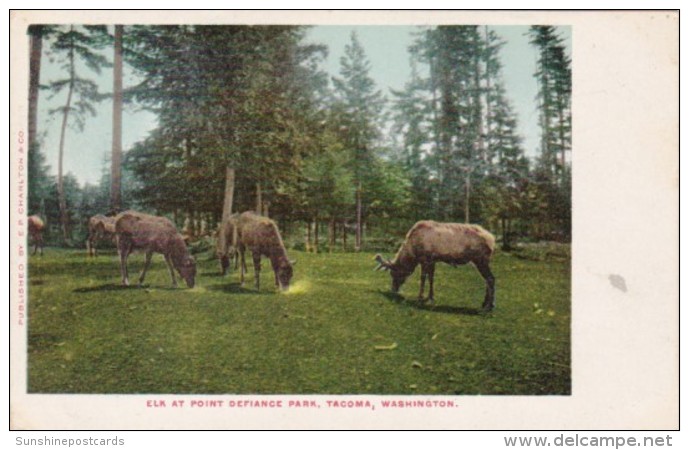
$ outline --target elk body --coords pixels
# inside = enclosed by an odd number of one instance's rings
[[[216,250],[216,254],[220,262],[221,270],[221,275],[225,275],[233,260],[235,270],[238,266],[237,230],[239,215],[236,213],[231,215],[228,219],[222,222],[217,233]]]
[[[86,244],[87,250],[89,256],[96,256],[97,251],[96,248],[96,242],[103,240],[115,240],[115,218],[98,214],[90,218],[88,224],[88,229],[89,233]]]
[[[405,281],[413,272],[417,265],[421,265],[421,275],[419,301],[424,301],[424,292],[426,277],[429,281],[429,302],[434,303],[434,281],[435,263],[442,262],[455,266],[473,263],[486,282],[486,291],[482,309],[489,311],[495,307],[495,279],[490,269],[490,262],[495,246],[495,239],[493,235],[478,225],[454,223],[443,223],[432,221],[421,221],[412,226],[393,261],[384,259],[380,254],[376,256],[377,270],[383,269],[389,271],[392,278],[392,291],[397,292]]]
[[[269,218],[257,215],[250,211],[243,213],[238,217],[236,235],[237,233],[237,246],[240,254],[241,272],[240,279],[243,286],[246,269],[245,254],[246,250],[251,251],[254,265],[255,285],[258,291],[260,282],[261,256],[266,256],[271,261],[271,265],[275,275],[275,285],[286,291],[293,275],[293,262],[288,259],[285,247],[276,223]]]
[[[32,254],[35,255],[40,246],[40,255],[43,255],[44,240],[43,239],[43,232],[45,225],[42,219],[37,215],[33,215],[28,217],[28,232],[32,242],[34,246],[34,250]]]
[[[146,272],[150,264],[153,253],[161,253],[164,257],[169,270],[173,286],[177,286],[175,275],[176,269],[189,288],[193,287],[195,282],[196,266],[194,259],[189,253],[182,235],[178,233],[173,223],[167,218],[150,215],[133,211],[127,211],[116,215],[115,220],[115,226],[117,246],[120,259],[120,266],[123,285],[129,285],[127,265],[127,260],[130,253],[135,250],[141,250],[145,252],[145,263],[139,278],[139,284],[143,283]]]

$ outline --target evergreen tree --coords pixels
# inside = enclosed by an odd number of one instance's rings
[[[168,211],[181,209],[189,218],[209,214],[218,220],[229,207],[226,192],[232,192],[232,202],[240,209],[259,209],[267,212],[267,201],[279,211],[289,211],[289,193],[296,184],[301,159],[315,145],[312,137],[315,119],[314,86],[320,76],[313,71],[315,61],[323,51],[323,47],[302,45],[303,31],[302,27],[185,26],[181,27],[135,27],[130,34],[134,43],[128,60],[142,74],[143,82],[129,90],[130,95],[158,113],[159,125],[142,146],[138,144],[127,158],[127,163],[142,181],[140,198]],[[153,181],[147,172],[155,165],[160,170],[158,190],[175,189],[175,200],[165,200],[166,195],[145,192]],[[234,169],[236,189],[228,184],[228,176]]]
[[[484,70],[482,62],[483,41],[477,26],[441,26],[424,31],[417,39],[413,51],[418,60],[429,65],[428,88],[430,92],[433,121],[433,142],[431,158],[438,181],[438,201],[437,216],[447,220],[462,217],[468,222],[471,217],[471,188],[481,177],[485,170],[486,151],[483,97],[484,89],[482,81]]]
[[[541,160],[544,165],[544,170],[554,176],[559,174],[561,179],[566,173],[566,152],[571,149],[571,113],[570,108],[571,86],[571,74],[570,61],[565,52],[562,40],[557,34],[556,28],[552,26],[532,26],[529,31],[530,41],[536,48],[538,52],[537,72],[533,75],[537,78],[539,88],[537,98],[539,106],[539,112],[541,131]]]
[[[381,91],[376,89],[375,82],[370,76],[370,64],[355,32],[350,36],[350,42],[345,48],[345,54],[340,60],[340,77],[333,77],[336,99],[342,112],[342,120],[341,135],[346,147],[351,153],[352,170],[354,178],[356,197],[356,235],[355,248],[358,252],[362,247],[362,231],[364,216],[364,197],[366,193],[366,181],[372,179],[370,171],[375,159],[375,150],[376,143],[380,136],[380,123],[385,103],[385,99]]]
[[[312,154],[304,160],[303,172],[305,195],[309,218],[317,227],[320,220],[327,220],[329,235],[328,243],[331,252],[335,244],[335,223],[346,219],[346,213],[354,204],[354,194],[351,188],[353,177],[348,153],[344,151],[343,145],[333,133],[325,132],[322,136],[322,150]],[[318,247],[317,242],[314,248],[317,252]]]
[[[49,176],[45,156],[42,152],[38,132],[37,117],[40,88],[40,80],[43,45],[43,40],[49,38],[55,27],[46,25],[31,25],[28,30],[30,42],[29,69],[29,106],[28,129],[28,174],[29,178],[28,189],[28,210],[30,214],[39,213],[45,220],[45,199],[53,182]]]
[[[395,92],[395,130],[403,136],[403,151],[412,179],[413,204],[420,204],[422,195],[426,205],[435,205],[425,214],[445,220],[483,221],[498,228],[501,223],[507,241],[507,229],[520,212],[520,201],[529,169],[517,131],[516,117],[507,97],[502,80],[500,53],[503,43],[496,32],[488,27],[462,26],[441,26],[422,30],[410,48],[412,63],[427,66],[427,78],[419,77],[416,70],[403,92]]]
[[[536,175],[538,182],[535,191],[542,204],[546,204],[542,226],[536,232],[543,238],[569,239],[571,224],[571,178],[566,155],[571,149],[571,63],[565,52],[562,38],[557,35],[557,29],[552,26],[532,26],[529,30],[530,41],[538,51],[538,67],[534,75],[537,79],[539,88],[537,97],[541,131],[541,154],[538,162],[539,166]]]
[[[56,28],[51,45],[51,50],[63,59],[62,69],[66,72],[66,77],[49,83],[48,88],[53,96],[61,93],[66,90],[65,106],[50,111],[51,114],[62,113],[62,121],[59,145],[57,191],[63,240],[67,244],[70,239],[68,206],[63,177],[63,164],[67,125],[71,122],[79,130],[83,129],[85,118],[90,115],[95,115],[96,111],[93,104],[101,99],[101,95],[95,82],[79,75],[77,63],[81,61],[93,72],[99,74],[102,67],[108,64],[106,59],[94,50],[104,45],[107,32],[104,26],[91,26],[79,27],[72,25]]]
[[[412,57],[410,62],[412,69],[411,78],[402,91],[391,90],[394,98],[393,109],[393,116],[394,122],[392,130],[395,135],[402,136],[402,158],[403,164],[411,179],[411,193],[409,213],[409,219],[416,221],[433,216],[433,194],[431,188],[431,173],[425,153],[432,139],[431,106],[427,98],[426,85],[418,73],[416,60]]]

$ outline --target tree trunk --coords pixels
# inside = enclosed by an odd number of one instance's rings
[[[465,196],[464,215],[464,219],[465,223],[470,223],[470,191],[471,187],[470,174],[467,172],[465,183]]]
[[[256,214],[261,215],[263,210],[262,205],[262,194],[261,183],[257,181],[256,186],[256,205],[255,210]]]
[[[564,133],[565,124],[564,111],[564,106],[562,101],[561,94],[559,94],[560,97],[558,101],[558,120],[559,136],[561,148],[560,163],[561,168],[560,178],[560,182],[562,186],[564,184],[565,176],[566,153],[566,149]]]
[[[319,239],[319,232],[318,221],[315,217],[313,221],[314,225],[314,240],[313,249],[314,253],[318,253]]]
[[[186,213],[185,217],[184,232],[190,237],[192,237],[196,235],[195,224],[194,211],[190,209]]]
[[[232,214],[233,201],[235,182],[235,169],[227,165],[226,170],[226,175],[224,197],[222,215],[222,223],[226,222]]]
[[[113,71],[113,127],[111,165],[111,208],[114,212],[118,212],[122,209],[121,192],[121,169],[122,147],[122,81],[122,45],[123,25],[115,25]]]
[[[503,239],[502,249],[506,251],[511,251],[512,249],[510,240],[511,238],[511,220],[503,217],[501,220],[502,224],[501,223]]]
[[[65,141],[66,131],[73,93],[75,79],[74,56],[73,46],[69,53],[69,63],[70,79],[66,103],[64,109],[59,145],[58,162],[58,173],[57,186],[60,217],[64,244],[69,245],[69,230],[66,197],[64,189],[63,170],[64,149]],[[70,27],[70,31],[73,31],[73,27]]]
[[[347,232],[346,223],[344,220],[342,223],[342,248],[346,253],[347,239]]]
[[[507,251],[507,236],[506,223],[506,219],[502,216],[501,221],[502,241],[503,249]]]
[[[264,201],[263,204],[263,216],[268,217],[269,217],[269,212],[270,202],[268,201]]]
[[[329,248],[329,252],[331,252],[331,254],[334,249],[335,243],[335,218],[331,216],[329,223],[328,236]]]
[[[484,143],[487,154],[487,162],[492,163],[492,155],[490,150],[492,146],[491,121],[491,104],[490,100],[492,85],[491,74],[489,68],[488,60],[486,60],[485,77],[486,82],[485,97],[485,106],[486,104],[485,113],[485,141]],[[489,34],[488,31],[488,26],[484,27],[486,45],[488,45]]]
[[[485,142],[484,141],[486,134],[484,127],[483,107],[482,103],[481,86],[482,73],[481,68],[481,60],[479,52],[476,50],[474,57],[474,92],[472,98],[474,104],[473,106],[476,123],[476,128],[478,135],[477,143],[478,153],[476,159],[485,163],[487,159],[486,154]],[[478,29],[474,35],[474,42],[473,42],[475,49],[479,49],[479,43],[480,37]]]
[[[362,186],[360,181],[357,186],[356,195],[356,226],[355,247],[355,251],[357,252],[361,251],[362,243],[362,204],[361,194]]]
[[[306,228],[305,226],[306,233],[305,231],[306,236],[305,241],[305,251],[307,252],[311,252],[312,250],[312,243],[311,226],[311,222],[307,220],[308,221],[305,221]]]
[[[36,152],[37,122],[37,108],[39,95],[40,75],[42,48],[42,26],[36,26],[31,30],[33,31],[30,35],[30,80],[29,91],[28,144],[29,152]]]

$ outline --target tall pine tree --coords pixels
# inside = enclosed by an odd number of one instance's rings
[[[66,91],[65,106],[50,111],[51,114],[62,114],[62,121],[59,144],[58,161],[57,190],[63,241],[68,244],[70,240],[70,222],[63,176],[63,165],[67,127],[70,123],[78,129],[83,129],[84,123],[87,116],[97,114],[93,104],[101,100],[101,95],[95,82],[80,75],[78,63],[82,62],[94,73],[99,74],[102,67],[108,65],[107,59],[95,50],[103,47],[107,41],[107,31],[105,26],[86,26],[82,27],[72,25],[56,28],[51,45],[51,50],[62,60],[62,67],[66,77],[49,83],[48,88],[53,96]]]
[[[355,250],[360,251],[362,247],[364,210],[364,205],[366,193],[365,181],[371,179],[371,170],[375,157],[375,147],[380,135],[380,123],[385,103],[385,99],[381,91],[376,89],[375,82],[369,74],[371,67],[369,62],[355,32],[350,35],[350,43],[345,46],[345,54],[340,60],[340,77],[333,77],[336,97],[343,114],[342,137],[346,147],[351,153],[351,157],[356,196],[356,231]]]

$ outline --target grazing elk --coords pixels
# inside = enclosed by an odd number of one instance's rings
[[[486,291],[483,308],[486,312],[493,309],[495,305],[495,280],[489,266],[495,245],[495,239],[493,235],[478,225],[451,223],[441,223],[433,221],[420,221],[415,224],[407,234],[406,238],[393,261],[383,259],[382,255],[376,255],[377,266],[376,270],[384,269],[390,271],[392,279],[392,291],[396,293],[409,275],[413,273],[417,265],[421,264],[421,277],[419,297],[419,301],[424,301],[424,284],[428,276],[430,285],[428,301],[434,303],[434,294],[433,290],[435,263],[442,262],[455,266],[462,265],[470,262],[474,264],[486,282]]]
[[[224,276],[231,265],[231,263],[234,259],[234,269],[238,267],[237,231],[237,229],[239,214],[236,213],[231,215],[228,219],[222,222],[217,232],[216,249],[216,254],[220,262],[221,268],[221,274]]]
[[[259,277],[262,255],[269,258],[275,275],[275,285],[286,291],[293,275],[293,266],[295,262],[288,259],[282,238],[275,222],[266,217],[259,216],[248,210],[239,216],[237,224],[237,244],[240,256],[241,270],[240,280],[243,286],[244,280],[244,275],[246,271],[245,252],[247,248],[252,254],[254,266],[255,282],[257,291],[260,285]]]
[[[126,211],[115,216],[115,225],[117,246],[120,259],[120,265],[123,285],[128,286],[127,258],[133,250],[143,250],[145,254],[145,263],[139,278],[139,286],[143,283],[146,272],[149,266],[154,252],[163,254],[169,270],[173,286],[177,286],[174,270],[176,269],[184,280],[189,288],[193,288],[195,283],[196,265],[194,259],[190,255],[183,238],[169,219],[132,211]]]
[[[96,256],[97,252],[95,242],[102,240],[113,240],[115,237],[115,218],[98,214],[90,218],[88,224],[88,230],[89,234],[86,243],[88,254],[90,256]]]
[[[34,250],[32,254],[35,255],[40,246],[40,254],[42,257],[43,253],[44,242],[43,239],[43,232],[45,225],[42,219],[37,215],[33,215],[28,217],[28,232],[31,239],[34,245]]]

